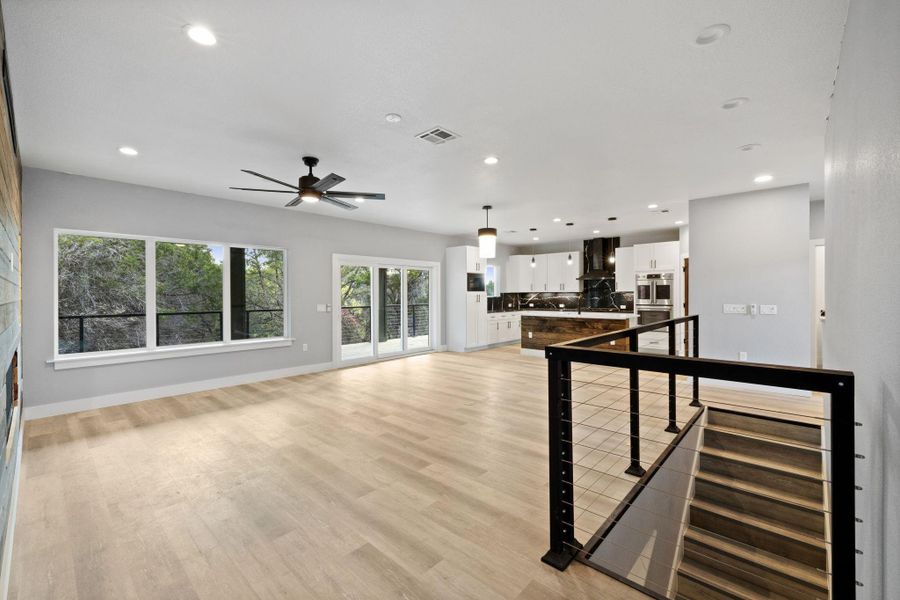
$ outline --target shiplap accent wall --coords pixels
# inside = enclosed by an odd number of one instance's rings
[[[21,297],[21,168],[15,143],[14,122],[11,99],[7,97],[8,86],[5,56],[5,37],[2,18],[0,13],[0,47],[3,57],[3,84],[0,88],[0,175],[0,406],[5,407],[8,390],[6,374],[13,356],[20,349],[22,304]],[[16,398],[14,407],[2,423],[10,422],[7,439],[0,439],[0,531],[0,593],[5,599],[8,576],[15,511],[17,473],[20,455],[21,407],[20,398]],[[21,354],[19,353],[17,376],[13,386],[21,395]],[[5,434],[7,430],[3,427],[0,434]]]

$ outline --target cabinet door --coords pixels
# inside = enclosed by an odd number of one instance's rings
[[[569,252],[561,254],[564,270],[563,291],[570,292],[577,292],[581,290],[581,282],[577,279],[581,274],[581,263],[580,256],[574,252],[571,253],[572,259],[572,265],[568,264]]]
[[[488,323],[486,307],[486,294],[481,293],[477,294],[480,298],[477,304],[476,315],[476,345],[483,345],[488,343]]]
[[[502,322],[498,319],[489,319],[487,323],[487,344],[493,344],[501,341],[501,335],[500,328]]]
[[[466,341],[465,346],[469,347],[477,345],[478,335],[477,325],[478,321],[478,308],[479,310],[478,297],[481,294],[471,293],[466,293]]]
[[[662,271],[674,271],[678,265],[679,242],[664,242],[655,244],[653,251],[654,269]]]
[[[532,292],[559,291],[552,288],[548,278],[549,255],[545,254],[534,255],[535,262],[535,266],[533,269]]]
[[[466,246],[466,266],[467,272],[476,273],[484,273],[486,261],[482,260],[479,255],[478,247],[472,246]]]
[[[654,269],[653,264],[654,244],[639,244],[634,246],[634,261],[635,269],[639,271],[645,271]]]
[[[547,286],[546,291],[556,292],[563,291],[565,267],[565,255],[556,253],[546,255],[547,265]]]
[[[634,291],[635,287],[635,253],[633,247],[620,247],[616,249],[616,265],[615,269],[616,291]]]
[[[518,268],[518,262],[519,256],[510,256],[507,261],[505,268],[501,273],[505,279],[505,286],[501,289],[505,292],[515,293],[519,292],[519,278],[520,274]]]

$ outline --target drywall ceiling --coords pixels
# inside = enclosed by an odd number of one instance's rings
[[[753,177],[766,171],[776,176],[766,187],[811,182],[813,196],[821,196],[825,123],[848,0],[567,1],[505,0],[268,1],[208,0],[150,2],[11,0],[3,1],[11,74],[22,157],[25,165],[272,206],[283,204],[290,196],[227,190],[228,186],[269,187],[239,170],[246,167],[292,182],[302,174],[301,155],[319,156],[318,176],[334,171],[348,180],[336,189],[386,192],[386,203],[369,202],[353,213],[321,205],[293,209],[449,234],[469,234],[484,221],[481,204],[494,204],[492,223],[501,228],[501,242],[532,243],[528,227],[537,227],[542,243],[593,234],[612,235],[671,227],[687,215],[687,199],[754,189]],[[218,45],[203,48],[186,38],[185,24],[205,24],[218,36]],[[731,34],[703,48],[692,43],[704,26],[729,23]],[[462,136],[442,145],[432,145],[414,136],[438,124]],[[750,97],[750,102],[732,111],[719,108],[727,98]],[[134,146],[141,154],[131,159],[116,152],[120,145]],[[399,124],[384,121],[389,111],[403,115]],[[485,166],[484,156],[499,155],[498,165]],[[741,152],[739,145],[761,143],[758,150]],[[671,212],[649,212],[649,203]]]

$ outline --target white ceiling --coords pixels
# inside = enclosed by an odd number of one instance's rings
[[[320,156],[319,177],[333,171],[348,179],[336,189],[387,193],[386,203],[369,202],[353,213],[322,205],[293,209],[450,234],[467,234],[483,224],[482,204],[494,204],[492,223],[501,228],[502,243],[531,243],[527,227],[538,227],[542,242],[585,237],[667,228],[687,216],[687,199],[752,189],[755,174],[773,172],[772,186],[811,182],[813,197],[821,197],[825,123],[848,0],[746,0],[614,1],[478,0],[292,1],[201,0],[138,2],[107,1],[3,0],[8,49],[22,157],[26,165],[261,204],[282,205],[291,196],[227,190],[227,186],[270,187],[238,170],[244,167],[292,182],[302,173],[301,154]],[[207,24],[219,38],[218,46],[202,48],[189,40],[182,29],[186,23]],[[692,44],[701,28],[718,23],[730,24],[732,33],[717,44],[701,48]],[[438,124],[462,136],[439,147],[417,139],[414,135]],[[752,98],[748,104],[729,112],[718,107],[736,95]],[[135,146],[141,155],[128,159],[116,151],[121,144]],[[402,123],[389,125],[383,118],[388,111],[402,114]],[[498,154],[501,163],[490,168],[481,161],[488,154]],[[672,211],[666,215],[646,210],[650,202]],[[762,143],[756,152],[739,152],[739,145]],[[577,223],[573,233],[552,217]]]

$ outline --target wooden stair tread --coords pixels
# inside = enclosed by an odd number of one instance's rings
[[[811,500],[776,488],[744,480],[736,479],[715,473],[703,471],[697,471],[696,478],[727,488],[760,496],[771,500],[812,510],[824,512],[823,502]]]
[[[692,503],[692,507],[757,528],[815,547],[825,550],[828,543],[822,538],[814,536],[789,528],[778,522],[751,515],[724,507],[695,499]]]
[[[827,576],[823,571],[796,561],[764,551],[695,527],[689,527],[685,533],[685,539],[689,539],[704,546],[712,548],[723,554],[727,554],[764,568],[823,589],[827,589]]]
[[[690,561],[684,560],[678,570],[679,575],[698,581],[707,586],[713,588],[739,600],[767,600],[770,596],[759,593],[749,586],[737,580],[720,576],[710,569]]]
[[[704,429],[743,437],[758,441],[763,442],[787,446],[804,450],[817,451],[821,451],[821,447],[818,445],[809,444],[782,436],[775,434],[765,434],[719,424],[707,424]]]
[[[818,481],[822,481],[822,474],[820,470],[815,470],[786,464],[757,457],[752,457],[741,453],[712,448],[704,446],[701,453],[727,460],[742,463],[809,479]]]

